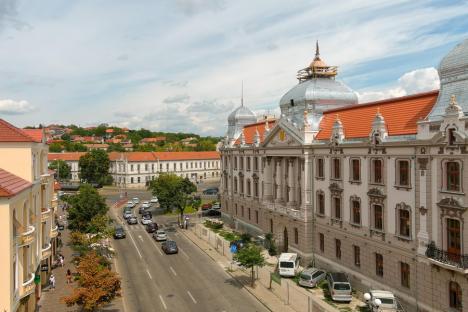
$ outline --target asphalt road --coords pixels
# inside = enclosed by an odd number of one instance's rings
[[[179,253],[174,255],[166,255],[162,250],[159,242],[157,242],[147,233],[142,225],[128,225],[124,222],[127,238],[114,241],[117,257],[117,267],[123,279],[124,302],[127,312],[145,311],[244,311],[268,311],[265,307],[240,286],[224,269],[210,258],[182,234],[177,232],[168,234],[168,238],[176,241],[179,248]],[[136,196],[144,200],[149,200],[150,194],[146,192],[135,192],[129,191],[128,198]],[[167,217],[157,216],[152,219],[159,224],[164,224],[168,221]],[[118,194],[108,194],[108,198],[114,201],[118,198]],[[121,217],[121,209],[115,209],[115,216]],[[137,209],[134,214],[139,216]]]

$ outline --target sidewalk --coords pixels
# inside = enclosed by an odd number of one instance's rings
[[[206,242],[198,238],[194,232],[189,230],[178,231],[185,236],[196,245],[217,263],[223,266],[228,274],[238,281],[243,287],[269,310],[275,312],[295,312],[291,307],[287,305],[273,293],[258,282],[256,282],[254,289],[250,285],[250,276],[239,269],[229,270],[231,266],[230,261],[216,251]]]

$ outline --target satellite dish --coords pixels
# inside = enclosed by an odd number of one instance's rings
[[[369,293],[365,293],[363,297],[365,300],[365,301],[369,301],[371,299],[371,295]]]
[[[376,298],[374,301],[375,306],[379,307],[382,303],[380,299]]]

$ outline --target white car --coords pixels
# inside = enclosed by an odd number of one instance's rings
[[[141,206],[142,207],[146,209],[146,208],[150,208],[151,206],[152,205],[148,202],[144,202]]]
[[[221,209],[221,206],[219,202],[217,202],[212,205],[212,209]]]
[[[389,291],[379,290],[372,290],[364,294],[364,298],[368,306],[370,311],[375,312],[395,312],[399,311],[398,303],[393,293]]]
[[[150,201],[152,203],[158,203],[158,198],[155,196],[153,196]]]
[[[157,230],[159,231],[155,231],[157,232],[153,234],[153,238],[157,241],[166,241],[167,239],[167,235],[164,230]]]
[[[132,198],[132,202],[136,204],[138,204],[140,202],[139,198],[135,197],[136,198]]]
[[[152,223],[152,218],[148,215],[144,215],[141,219],[141,224],[146,225],[150,223]]]

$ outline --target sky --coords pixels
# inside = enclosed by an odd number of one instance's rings
[[[437,67],[440,61],[455,45],[468,37],[468,1],[364,0],[291,1],[277,0],[236,1],[218,0],[88,0],[77,1],[61,0],[0,0],[0,117],[18,126],[56,123],[89,126],[104,123],[133,129],[141,127],[158,131],[191,132],[203,135],[225,135],[228,114],[240,104],[241,86],[243,82],[244,104],[260,115],[267,113],[278,115],[280,97],[296,84],[296,71],[309,65],[314,56],[316,40],[319,41],[321,58],[328,64],[339,66],[337,78],[358,92],[360,103],[436,89],[439,85]]]

